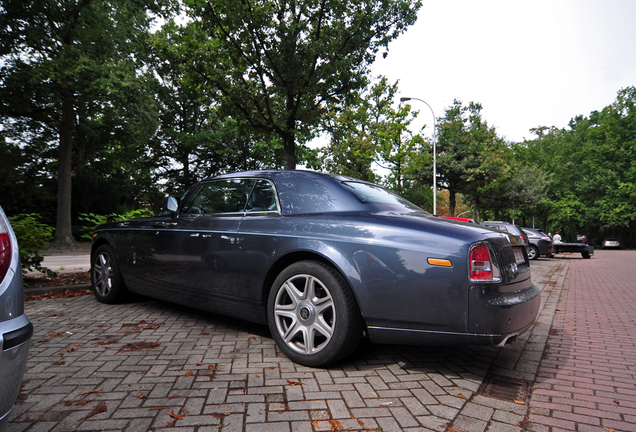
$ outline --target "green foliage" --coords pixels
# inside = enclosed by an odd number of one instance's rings
[[[396,104],[397,83],[389,84],[385,77],[380,77],[377,81],[346,104],[340,112],[335,112],[327,119],[326,128],[331,134],[331,144],[324,150],[327,170],[372,182],[376,182],[380,179],[372,169],[374,162],[387,169],[390,174],[385,180],[387,187],[402,195],[408,194],[421,204],[425,201],[426,191],[416,181],[416,173],[424,153],[423,145],[424,141],[421,135],[411,133],[408,128],[417,114],[408,106]],[[407,192],[412,189],[412,193]]]
[[[22,272],[26,274],[28,271],[35,270],[39,271],[48,275],[54,276],[56,273],[41,265],[44,258],[41,254],[46,243],[50,242],[53,237],[54,230],[51,226],[41,223],[41,217],[37,214],[20,214],[8,218],[17,238],[22,268]]]
[[[522,164],[534,164],[545,174],[546,191],[544,199],[529,210],[541,220],[544,228],[553,231],[560,230],[571,235],[576,232],[590,232],[598,243],[605,237],[621,237],[624,243],[636,242],[636,188],[636,99],[636,87],[628,87],[618,92],[616,101],[602,110],[592,112],[588,117],[578,116],[569,121],[569,129],[543,128],[532,129],[538,138],[515,146],[515,158]]]
[[[94,232],[96,227],[104,223],[111,222],[128,220],[153,216],[153,212],[146,209],[141,209],[137,210],[133,210],[122,214],[116,214],[116,213],[105,215],[100,215],[91,213],[89,214],[81,214],[78,219],[83,222],[82,229],[83,234],[82,238],[90,241]]]
[[[40,144],[42,153],[49,153],[49,176],[57,179],[57,207],[56,242],[71,239],[72,179],[74,174],[82,183],[99,164],[105,164],[107,172],[101,179],[116,188],[116,182],[108,182],[108,176],[132,163],[137,166],[128,173],[147,187],[151,182],[143,175],[153,171],[142,169],[150,153],[144,148],[155,133],[157,125],[153,95],[147,86],[155,80],[152,71],[146,68],[148,31],[152,20],[150,13],[165,13],[171,6],[167,0],[114,1],[104,0],[59,2],[7,0],[0,9],[0,53],[3,66],[0,72],[0,123],[6,135],[28,147]]]
[[[341,0],[282,2],[267,0],[256,2],[239,2],[232,0],[184,0],[193,22],[210,37],[203,45],[190,38],[191,55],[187,59],[198,73],[205,76],[211,88],[215,89],[224,113],[237,119],[244,119],[252,128],[277,135],[282,142],[285,154],[285,169],[294,169],[296,165],[296,144],[312,137],[329,106],[342,103],[350,94],[365,85],[368,69],[378,51],[384,48],[416,20],[417,11],[421,5],[421,0],[388,0],[381,2],[370,0],[340,1]]]

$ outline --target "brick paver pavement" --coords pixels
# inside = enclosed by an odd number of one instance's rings
[[[529,421],[533,425],[527,429],[534,431],[636,431],[636,251],[607,250],[598,252],[591,260],[571,260],[570,267],[556,311],[550,334],[531,399]]]
[[[600,339],[625,358],[595,352],[587,344],[580,358],[573,353],[581,344],[573,344],[573,321],[562,312],[572,308],[562,302],[579,298],[571,286],[574,268],[606,267],[616,261],[611,254],[623,254],[634,263],[636,256],[629,251],[599,251],[591,261],[568,257],[533,261],[533,280],[542,290],[542,311],[535,327],[514,344],[501,349],[489,347],[422,347],[363,344],[349,360],[327,369],[312,369],[293,364],[277,350],[266,327],[148,299],[121,305],[102,305],[90,296],[76,298],[27,302],[27,312],[36,327],[22,393],[9,422],[8,431],[65,431],[69,430],[130,431],[162,430],[195,431],[317,431],[346,430],[488,431],[549,430],[555,420],[561,426],[585,425],[625,430],[626,424],[634,425],[634,377],[625,373],[634,370],[630,364],[619,366],[634,357],[634,345],[626,346],[629,336]],[[528,404],[508,402],[479,394],[485,378],[494,374],[533,382],[533,393]],[[633,308],[634,292],[625,279],[620,307],[626,316]],[[630,319],[618,316],[615,323],[608,319],[602,328],[616,331],[620,324],[626,333]],[[573,363],[577,361],[569,392],[560,387],[567,379],[554,373],[566,373]],[[579,330],[582,339],[601,334],[587,317],[590,329]],[[598,375],[589,382],[578,373],[589,369]],[[612,424],[600,418],[600,412],[611,412]],[[595,369],[588,366],[597,359],[604,364]],[[558,398],[587,402],[566,404]],[[599,424],[580,422],[595,417]],[[616,283],[608,282],[605,286],[618,290]],[[622,370],[619,380],[609,374]]]

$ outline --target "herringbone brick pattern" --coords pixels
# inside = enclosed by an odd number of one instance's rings
[[[27,313],[36,328],[22,392],[9,422],[8,431],[258,431],[285,431],[392,430],[470,432],[588,430],[636,430],[634,375],[634,338],[628,334],[633,326],[634,274],[611,279],[636,260],[636,252],[599,251],[591,261],[570,257],[532,262],[533,280],[542,290],[542,311],[535,327],[516,343],[502,349],[487,347],[422,347],[363,344],[350,359],[327,369],[306,368],[292,363],[278,351],[266,327],[147,299],[123,305],[102,305],[90,296],[76,298],[27,302]],[[531,381],[533,391],[526,405],[493,399],[478,393],[485,377],[492,374]]]
[[[636,251],[613,250],[609,251],[597,251],[593,259],[585,260],[572,260],[557,309],[531,400],[529,421],[533,424],[532,431],[636,431],[636,265]]]
[[[285,430],[329,431],[335,428],[351,430],[404,430],[410,428],[441,430],[477,390],[498,350],[488,347],[443,348],[427,347],[385,346],[364,343],[356,354],[347,361],[329,369],[311,369],[294,364],[278,351],[266,327],[156,301],[144,301],[120,305],[102,305],[91,296],[70,299],[29,302],[26,310],[36,328],[20,403],[15,407],[9,430],[148,430],[153,429],[246,431]]]

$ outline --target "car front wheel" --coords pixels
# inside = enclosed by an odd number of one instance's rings
[[[109,304],[121,301],[127,293],[113,249],[108,245],[101,245],[93,254],[91,266],[91,285],[96,298],[101,302]]]
[[[531,260],[535,260],[539,258],[540,254],[538,249],[536,246],[530,245],[528,252],[528,258]]]
[[[332,268],[322,263],[311,261],[302,261],[289,266],[277,277],[269,294],[267,311],[270,330],[275,341],[283,353],[296,363],[312,367],[323,367],[333,363],[351,354],[360,341],[362,333],[362,319],[352,292],[340,274]]]

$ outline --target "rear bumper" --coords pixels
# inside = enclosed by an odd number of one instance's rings
[[[0,322],[0,430],[7,421],[9,415],[13,407],[14,402],[19,393],[25,369],[30,346],[30,342],[33,332],[33,326],[24,314],[13,319]]]
[[[495,285],[475,286],[471,287],[469,294],[469,332],[478,334],[482,333],[487,334],[503,335],[516,333],[521,334],[532,326],[539,312],[541,299],[539,290],[529,279],[515,286],[512,290],[507,286],[506,291],[502,291],[500,286]]]
[[[369,336],[372,341],[378,343],[425,345],[501,345],[514,340],[520,335],[532,327],[538,314],[540,306],[540,290],[532,284],[529,278],[513,291],[500,292],[500,286],[493,285],[477,286],[471,287],[469,294],[469,327],[466,333],[454,332],[431,331],[424,329],[415,329],[393,328],[372,326],[368,328]]]
[[[540,255],[549,255],[554,253],[554,250],[551,242],[541,240],[536,243]]]

